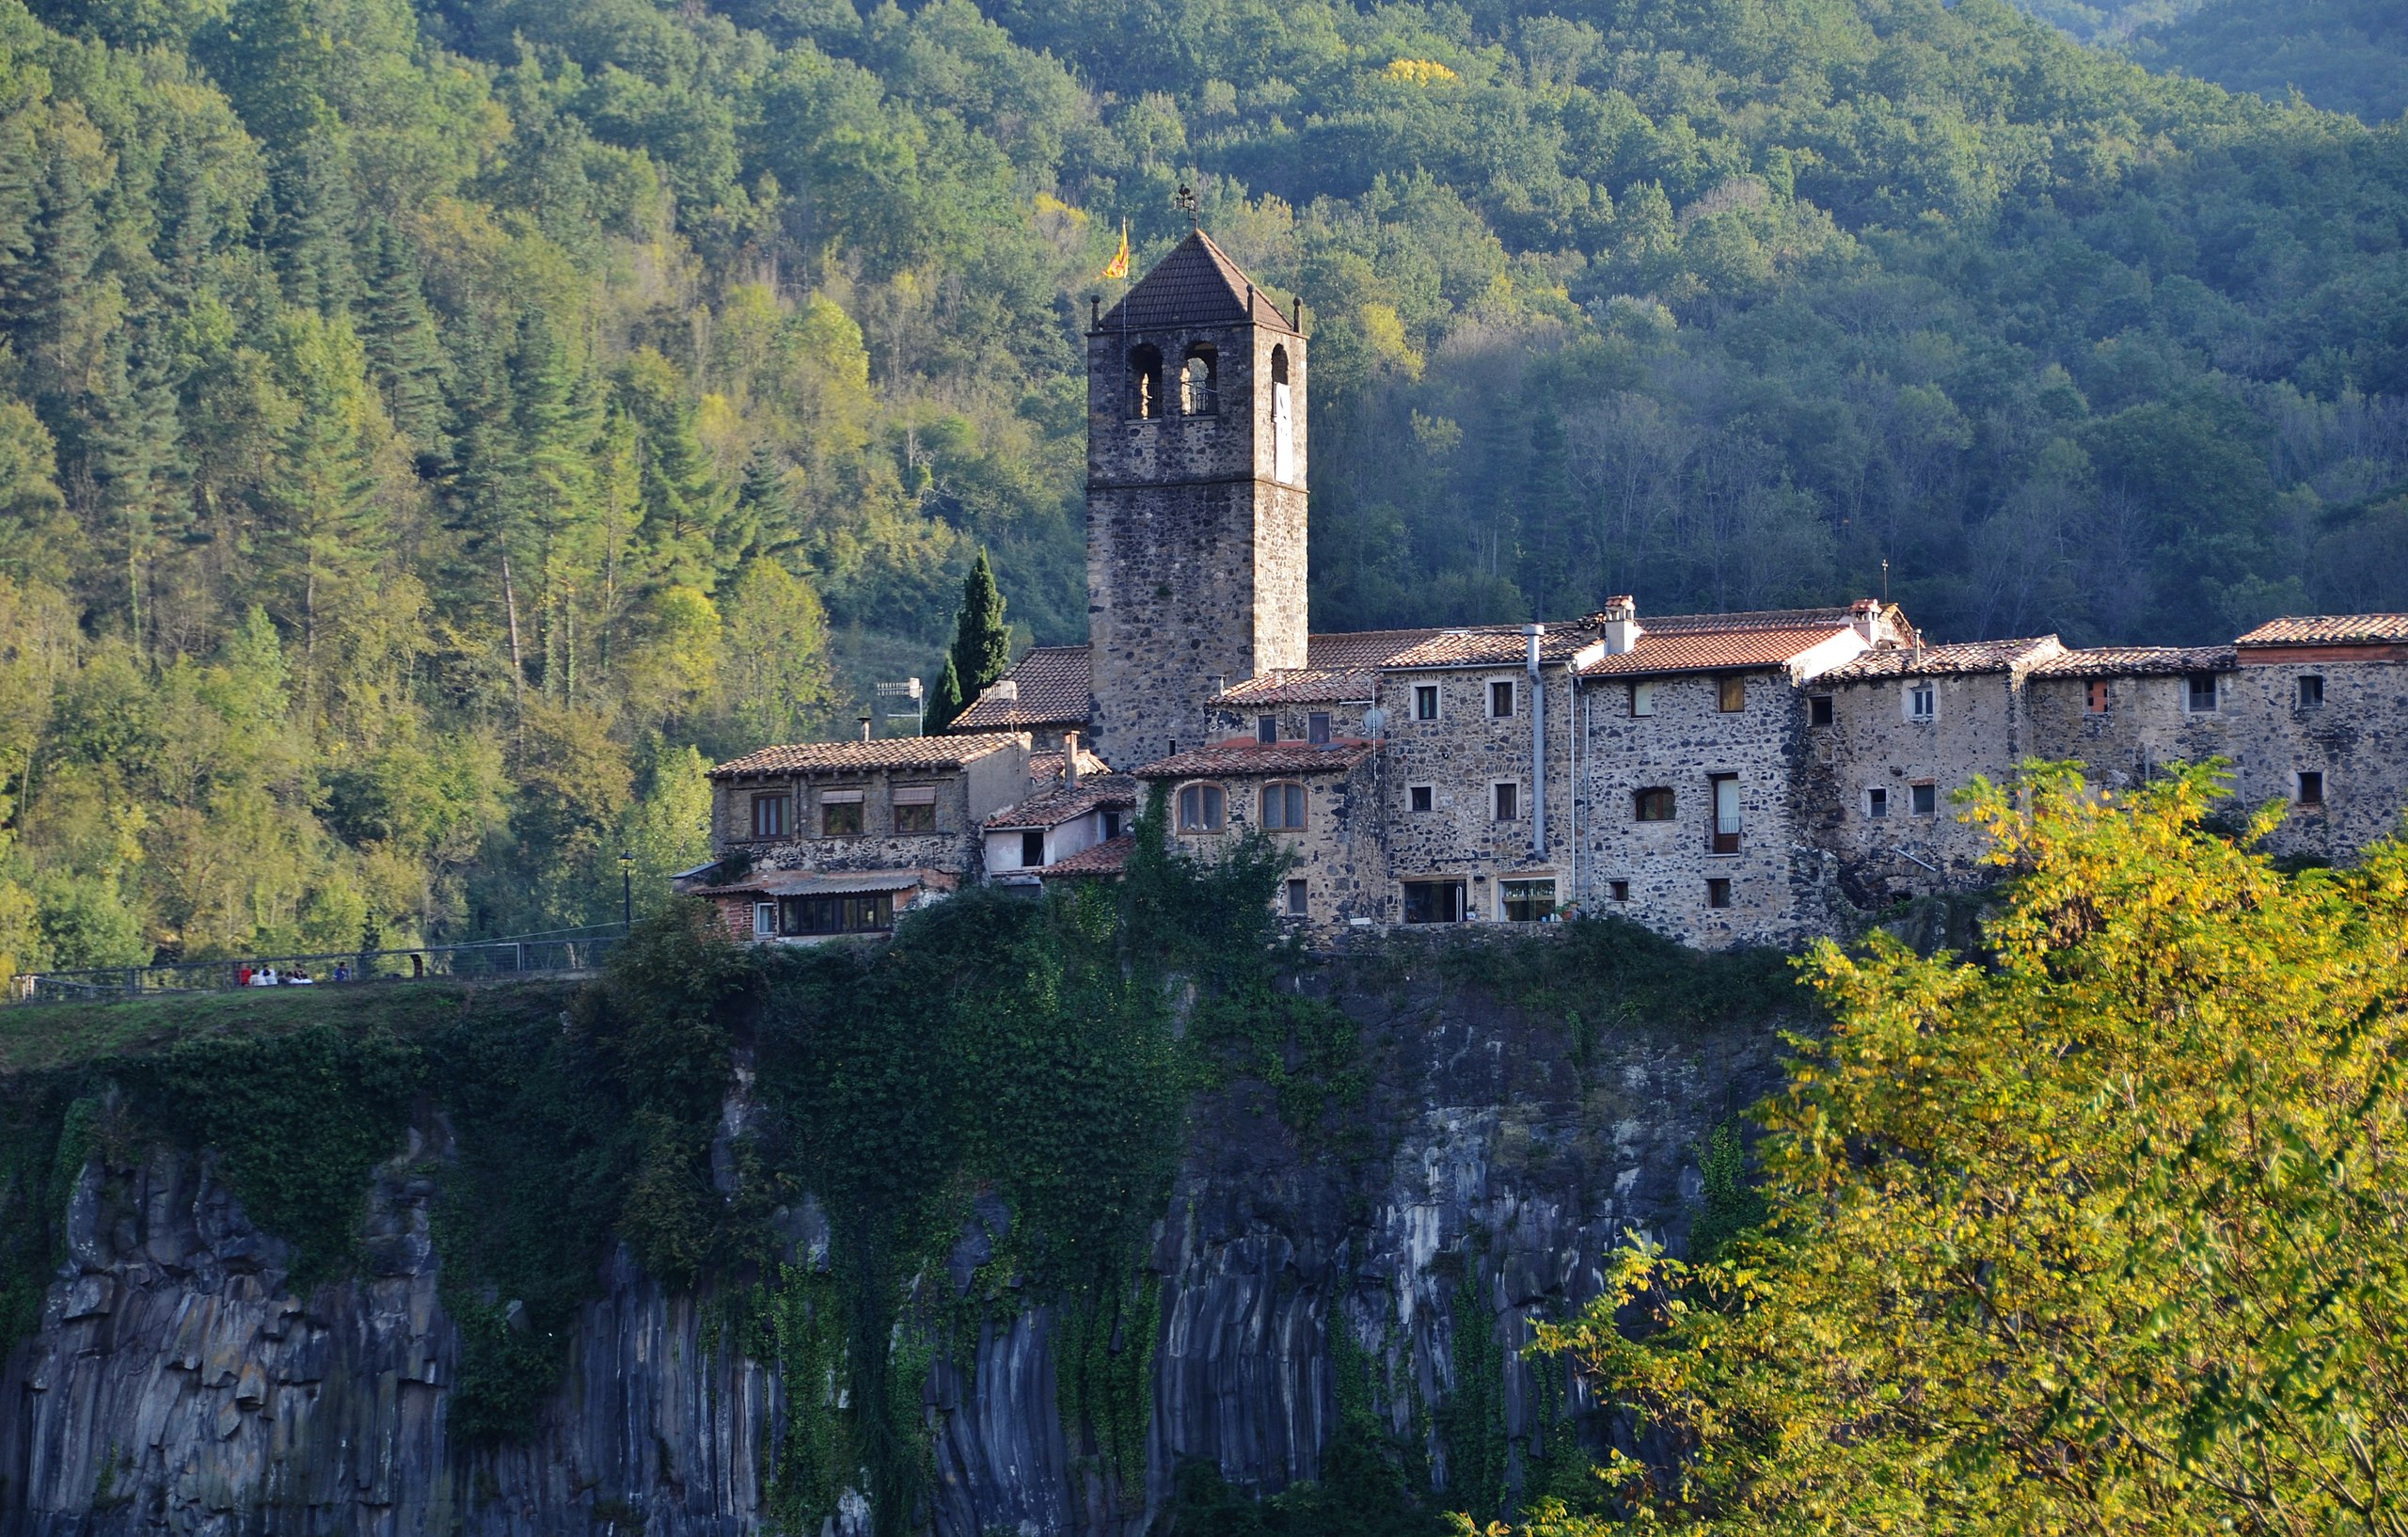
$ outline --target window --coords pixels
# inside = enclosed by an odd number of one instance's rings
[[[1745,704],[1745,677],[1738,674],[1729,674],[1718,678],[1718,709],[1725,714],[1743,711]]]
[[[2187,709],[2193,713],[2214,713],[2218,706],[2218,681],[2215,673],[2194,673],[2187,675]]]
[[[751,802],[752,835],[756,838],[784,837],[788,829],[789,798],[785,793],[754,795]]]
[[[1556,881],[1549,879],[1505,880],[1499,883],[1503,917],[1510,922],[1543,922],[1554,912],[1556,902]]]
[[[1305,786],[1298,784],[1274,784],[1263,786],[1261,794],[1261,826],[1268,830],[1284,831],[1299,831],[1305,827],[1307,797]]]
[[[1101,814],[1101,819],[1103,840],[1109,841],[1119,836],[1121,830],[1121,813],[1116,809],[1103,809]]]
[[[2321,771],[2300,771],[2297,775],[2297,802],[2303,806],[2321,806],[2324,802],[2324,777]]]
[[[1284,344],[1274,347],[1271,359],[1274,479],[1292,484],[1297,479],[1295,458],[1295,438],[1288,356]]]
[[[1887,787],[1876,786],[1865,789],[1865,814],[1868,818],[1877,820],[1885,819],[1889,816],[1889,800]]]
[[[895,788],[893,794],[894,825],[896,834],[931,833],[936,831],[936,785],[903,785]]]
[[[1414,720],[1426,721],[1439,720],[1439,688],[1434,684],[1415,685],[1414,693]]]
[[[1810,725],[1816,727],[1828,727],[1835,722],[1835,698],[1830,695],[1814,695],[1809,698]]]
[[[779,932],[783,935],[806,936],[883,931],[893,927],[893,895],[887,892],[847,895],[781,897],[777,905]]]
[[[1917,721],[1930,721],[1936,719],[1936,686],[1927,680],[1919,680],[1909,686],[1906,694],[1908,719]]]
[[[1327,744],[1331,738],[1331,717],[1326,713],[1318,712],[1307,715],[1307,741],[1313,744]]]
[[[1925,781],[1912,784],[1910,787],[1910,810],[1914,816],[1934,816],[1937,811],[1937,790],[1935,782]]]
[[[1180,378],[1181,393],[1180,411],[1186,415],[1206,415],[1217,413],[1217,351],[1209,344],[1197,343],[1187,347]]]
[[[778,905],[774,902],[754,903],[752,930],[754,938],[768,938],[776,936],[778,929]]]
[[[1305,879],[1289,879],[1285,884],[1285,896],[1284,912],[1287,917],[1300,919],[1307,917],[1309,912],[1307,884]]]
[[[1615,879],[1608,882],[1609,893],[1611,899],[1617,902],[1626,902],[1630,900],[1631,885],[1627,879]]]
[[[1021,837],[1020,866],[1023,869],[1039,868],[1046,864],[1045,835],[1041,830],[1022,831]]]
[[[1462,921],[1465,912],[1464,883],[1459,880],[1426,880],[1403,882],[1404,921],[1408,924],[1455,923]]]
[[[1715,909],[1729,909],[1732,905],[1732,880],[1728,878],[1709,878],[1706,882],[1707,892],[1707,907]]]
[[[2321,675],[2300,675],[2296,681],[2296,692],[2297,707],[2304,709],[2321,707],[2324,701],[2324,678]]]
[[[1163,361],[1161,352],[1149,343],[1133,349],[1128,359],[1129,416],[1148,420],[1157,419],[1163,415]]]
[[[1434,786],[1426,784],[1408,786],[1408,809],[1414,813],[1428,813],[1434,809]]]
[[[1648,787],[1634,791],[1634,819],[1640,821],[1672,821],[1675,816],[1675,794],[1670,787]]]
[[[1519,809],[1518,784],[1512,782],[1498,782],[1492,784],[1493,819],[1497,822],[1511,822],[1518,819]]]
[[[855,789],[824,791],[821,796],[821,830],[824,836],[853,836],[862,834],[863,792]]]
[[[1515,711],[1515,683],[1511,680],[1495,680],[1490,683],[1488,692],[1489,713],[1493,718],[1503,719],[1513,717]]]
[[[1716,854],[1732,854],[1740,851],[1741,820],[1740,799],[1736,776],[1733,774],[1708,775],[1712,795],[1713,823],[1711,851]]]
[[[1263,715],[1257,718],[1257,741],[1263,744],[1275,744],[1278,739],[1276,715]]]
[[[1653,687],[1651,683],[1637,682],[1629,685],[1629,715],[1634,718],[1653,716]]]
[[[1224,830],[1226,822],[1226,803],[1222,787],[1212,784],[1190,784],[1180,790],[1179,800],[1179,831],[1185,832],[1217,832]]]
[[[2088,714],[2099,715],[2110,713],[2111,692],[2108,681],[2103,679],[2088,680],[2086,695],[2086,710]]]

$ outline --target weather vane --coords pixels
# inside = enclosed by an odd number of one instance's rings
[[[1194,190],[1182,182],[1178,188],[1174,197],[1175,204],[1189,216],[1192,228],[1199,228],[1199,200]]]

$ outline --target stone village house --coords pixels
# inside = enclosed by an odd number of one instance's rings
[[[1626,595],[1571,622],[1310,635],[1306,625],[1307,338],[1301,325],[1197,231],[1092,323],[1087,335],[1089,644],[1035,648],[938,738],[764,748],[715,769],[717,867],[698,878],[737,933],[769,940],[882,931],[896,911],[976,879],[1023,884],[1115,877],[1141,799],[1159,788],[1180,844],[1202,855],[1253,829],[1285,844],[1296,860],[1276,898],[1282,917],[1314,933],[1402,925],[1542,921],[1565,910],[1620,913],[1695,945],[1796,944],[1869,908],[1983,881],[1979,834],[1953,819],[1950,795],[1976,775],[2009,780],[2025,758],[2079,759],[2102,787],[2137,784],[2166,763],[2218,754],[2233,759],[2238,803],[2286,802],[2275,852],[2342,862],[2397,826],[2408,796],[2408,614],[2280,619],[2221,647],[2069,649],[2052,636],[1932,646],[1888,603],[1769,612],[1647,617]]]

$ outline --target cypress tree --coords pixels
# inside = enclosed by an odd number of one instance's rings
[[[931,734],[943,731],[958,717],[965,705],[958,674],[952,656],[948,653],[944,658],[942,673],[926,703],[926,728]]]
[[[1009,629],[1004,619],[1005,600],[996,584],[987,552],[982,548],[965,580],[949,664],[963,705],[974,702],[981,691],[1003,675],[1010,662]]]

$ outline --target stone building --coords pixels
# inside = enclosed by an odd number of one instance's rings
[[[1375,743],[1358,739],[1259,741],[1241,739],[1170,754],[1135,770],[1137,780],[1164,788],[1172,834],[1188,852],[1210,861],[1229,839],[1259,830],[1297,861],[1281,885],[1276,904],[1282,918],[1319,928],[1378,922],[1387,917],[1389,881],[1381,823],[1380,758]]]
[[[1024,733],[979,734],[767,747],[711,769],[713,865],[678,884],[683,891],[714,901],[732,933],[745,939],[806,939],[888,931],[896,912],[979,877],[985,818],[1029,797],[1030,741]]]
[[[1201,854],[1259,829],[1296,857],[1277,902],[1291,922],[1324,936],[1365,925],[1543,921],[1567,911],[1618,913],[1699,945],[1794,944],[1898,900],[1987,882],[1979,833],[1955,820],[1952,795],[1977,776],[2006,782],[2027,758],[2078,759],[2102,786],[2136,784],[2175,760],[2231,759],[2239,805],[2285,804],[2272,848],[2301,858],[2344,861],[2396,826],[2408,795],[2408,615],[2276,620],[2223,647],[2069,649],[2053,636],[1934,646],[1887,602],[1773,612],[1644,616],[1630,596],[1567,623],[1306,633],[1307,341],[1301,325],[1199,231],[1179,246],[1088,330],[1090,644],[1033,649],[953,724],[964,755],[949,768],[900,743],[772,749],[721,767],[721,845],[757,873],[720,876],[734,925],[784,920],[762,881],[888,879],[923,895],[972,876],[1032,884],[1115,878],[1125,866],[1138,797],[1164,789],[1180,845]],[[817,816],[819,784],[858,787],[864,831],[834,836],[749,837],[742,796],[785,793],[799,819]],[[870,752],[900,753],[887,777],[918,784],[948,773],[946,837],[887,832]]]
[[[1093,744],[1108,761],[1133,765],[1196,744],[1206,704],[1226,681],[1307,665],[1305,340],[1299,325],[1198,230],[1184,241],[1094,325],[1087,337],[1088,416],[1087,542]]]

